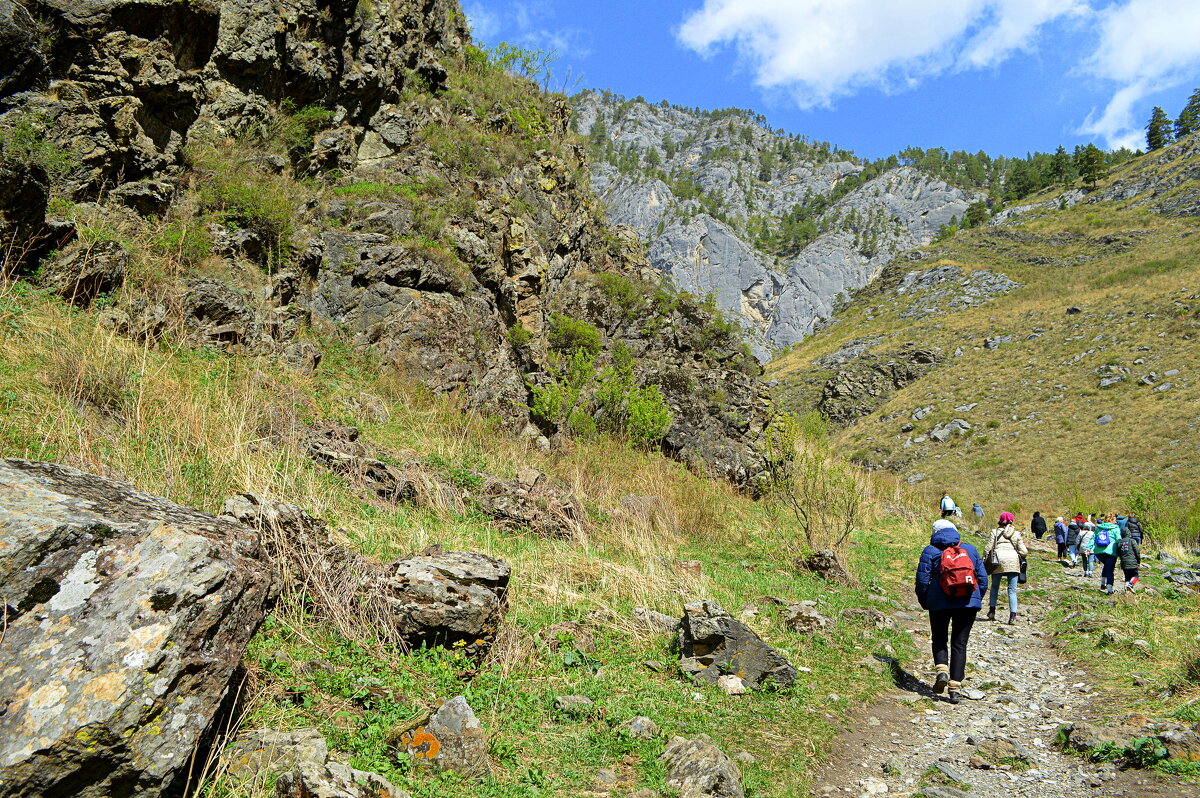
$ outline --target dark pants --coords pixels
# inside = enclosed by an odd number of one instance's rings
[[[1110,554],[1099,553],[1096,555],[1102,566],[1102,575],[1101,586],[1105,588],[1113,587],[1115,570],[1117,559],[1116,555]]]
[[[1122,567],[1122,568],[1126,583],[1128,583],[1133,579],[1139,577],[1139,568],[1133,568],[1131,569]]]
[[[1057,557],[1061,559],[1065,558],[1067,554],[1067,544],[1064,542],[1057,542]]]
[[[967,646],[972,626],[979,610],[975,608],[962,608],[958,609],[934,610],[929,611],[933,658],[936,665],[950,664],[950,681],[960,682],[964,679],[967,654]]]
[[[952,510],[941,510],[941,517],[944,518],[951,517],[955,516],[955,512],[951,509]]]
[[[1042,539],[1045,532],[1035,532],[1034,535],[1037,540],[1041,540]]]

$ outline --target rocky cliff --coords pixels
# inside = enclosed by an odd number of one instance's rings
[[[551,345],[555,328],[583,323],[597,332],[591,367],[600,375],[620,342],[611,302],[588,305],[589,321],[562,316],[571,292],[594,274],[637,272],[641,245],[609,229],[590,191],[586,154],[567,133],[567,103],[512,75],[471,44],[459,5],[449,0],[333,3],[289,0],[267,12],[253,3],[99,2],[33,2],[0,6],[8,35],[19,51],[3,80],[0,183],[12,268],[41,272],[43,284],[80,306],[103,296],[107,323],[140,341],[180,335],[199,345],[285,359],[299,368],[313,369],[323,354],[310,332],[332,325],[353,347],[373,349],[383,363],[546,446],[566,421],[550,412],[531,413],[535,387],[562,388],[558,366],[576,344]],[[737,337],[717,335],[681,358],[670,333],[722,324],[717,314],[695,302],[686,311],[672,304],[649,330],[627,329],[620,336],[640,339],[627,390],[658,391],[667,424],[648,439],[702,469],[712,466],[743,484],[757,471],[754,436],[765,418],[753,365],[745,364]],[[688,384],[719,383],[737,422],[695,418]],[[636,291],[649,298],[662,288],[651,272],[637,279]],[[596,425],[622,432],[612,411]],[[660,379],[666,361],[686,379]]]
[[[897,253],[931,242],[943,225],[962,217],[972,198],[965,192],[904,165],[872,171],[849,153],[769,128],[761,117],[739,111],[705,113],[587,91],[574,99],[576,131],[591,138],[594,156],[592,182],[613,221],[631,225],[648,245],[651,263],[681,289],[701,295],[715,295],[719,308],[735,315],[747,329],[759,358],[799,341],[832,313],[839,297],[868,284]]]

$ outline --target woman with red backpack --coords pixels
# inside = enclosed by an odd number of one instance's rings
[[[916,571],[915,592],[921,607],[929,612],[933,656],[936,672],[933,689],[936,694],[948,690],[948,700],[956,705],[960,700],[959,691],[965,672],[967,647],[972,626],[982,605],[982,597],[988,586],[988,579],[983,562],[974,546],[963,542],[955,525],[945,518],[934,522],[930,544],[922,551]]]

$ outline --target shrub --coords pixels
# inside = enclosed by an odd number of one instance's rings
[[[594,357],[601,349],[601,333],[596,327],[584,321],[575,319],[559,313],[553,313],[550,318],[551,326],[548,338],[550,348],[560,353],[569,354],[578,351],[589,353]]]
[[[528,345],[531,341],[533,336],[529,331],[519,324],[515,324],[507,330],[507,337],[511,345],[518,348]]]
[[[35,167],[44,170],[51,179],[61,179],[79,167],[79,161],[75,153],[59,147],[46,139],[45,132],[53,122],[41,114],[21,113],[12,115],[0,129],[0,162],[13,166]]]
[[[201,198],[205,207],[220,212],[225,221],[255,233],[263,239],[268,249],[267,266],[276,266],[290,255],[296,210],[288,186],[279,179],[263,173],[245,159],[237,157],[238,153],[233,147],[221,149],[192,150],[189,154],[194,165],[207,172],[201,186]]]
[[[160,253],[177,258],[180,263],[191,266],[198,264],[211,254],[212,242],[208,233],[202,225],[187,221],[166,223],[156,231],[152,240],[152,247]]]
[[[596,282],[602,295],[619,308],[625,318],[630,319],[637,318],[644,309],[647,299],[644,291],[629,279],[619,274],[607,273],[596,274]]]
[[[58,354],[52,362],[48,374],[48,384],[51,389],[73,402],[86,404],[108,412],[119,412],[126,406],[132,396],[132,382],[129,372],[117,364],[103,363],[79,352],[67,351]]]

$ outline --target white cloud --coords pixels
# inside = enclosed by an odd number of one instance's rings
[[[491,42],[498,34],[500,30],[500,22],[498,16],[493,12],[476,2],[464,4],[464,11],[474,39],[478,42]]]
[[[1144,145],[1143,128],[1151,110],[1141,101],[1152,93],[1177,86],[1189,79],[1194,79],[1200,67],[1200,4],[1193,0],[1131,0],[1125,4],[1112,6],[1099,13],[1099,43],[1085,66],[1090,74],[1115,83],[1118,87],[1103,111],[1089,115],[1079,130],[1082,134],[1103,138],[1110,147],[1126,146],[1136,148]]]
[[[754,71],[757,84],[767,89],[790,88],[802,108],[829,104],[834,98],[870,85],[888,90],[896,85],[910,87],[925,78],[955,69],[989,66],[1001,61],[1014,50],[1026,47],[1044,24],[1065,15],[1082,13],[1081,0],[911,0],[902,4],[891,0],[705,0],[703,7],[688,16],[677,33],[682,44],[705,55],[731,43]]]
[[[553,27],[545,25],[554,18],[554,8],[545,0],[511,0],[505,3],[492,0],[474,0],[464,6],[475,40],[491,46],[503,41],[526,48],[555,54],[560,57],[585,58],[591,53],[592,39],[589,33],[575,26]]]

